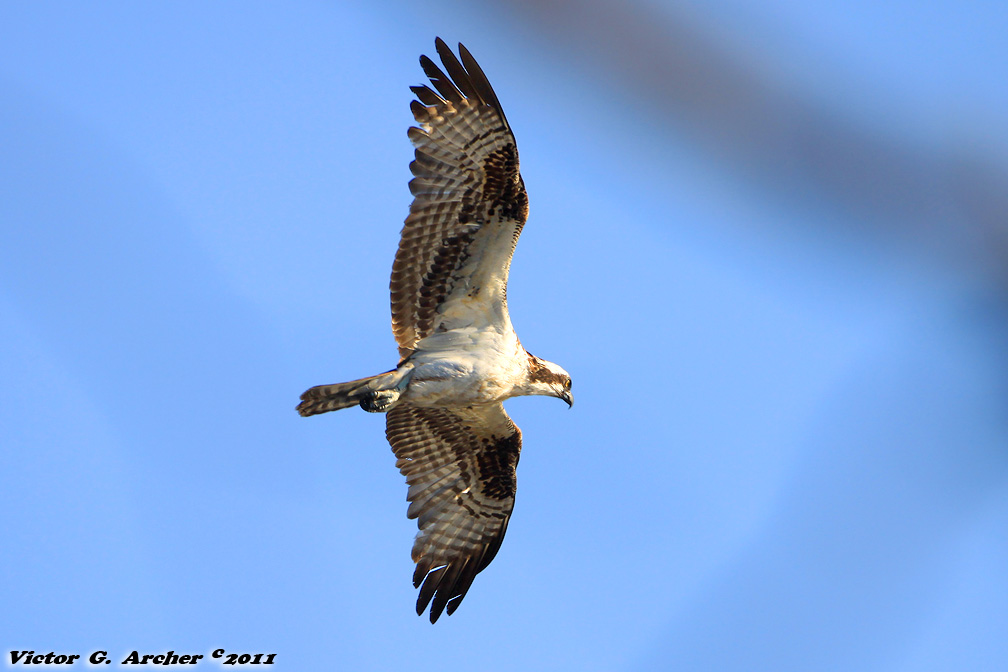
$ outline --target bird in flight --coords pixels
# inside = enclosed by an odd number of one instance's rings
[[[419,530],[412,549],[418,616],[430,605],[430,619],[433,624],[446,608],[449,615],[457,608],[478,573],[489,565],[501,545],[513,509],[522,436],[501,403],[512,396],[549,395],[573,404],[570,376],[562,367],[527,353],[514,331],[507,308],[506,291],[512,254],[528,215],[528,199],[520,173],[515,141],[501,106],[484,72],[462,44],[457,57],[439,37],[435,46],[447,74],[425,55],[419,61],[431,84],[411,87],[416,97],[410,107],[418,125],[407,132],[415,148],[410,189],[414,199],[404,225],[390,278],[392,326],[401,359],[394,370],[350,382],[312,387],[302,395],[297,411],[306,417],[358,405],[368,412],[386,412],[386,436],[408,485],[408,518],[417,518]]]

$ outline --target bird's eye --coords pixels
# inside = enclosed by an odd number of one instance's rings
[[[567,390],[571,390],[572,386],[572,382],[569,378],[565,383],[565,389]]]

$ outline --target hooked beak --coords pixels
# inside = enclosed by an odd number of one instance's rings
[[[561,391],[557,396],[561,399],[567,403],[569,408],[573,406],[573,397],[571,391]]]

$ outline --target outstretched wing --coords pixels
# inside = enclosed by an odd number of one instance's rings
[[[388,411],[386,435],[397,458],[397,465],[409,484],[407,517],[418,519],[419,531],[412,550],[412,558],[417,564],[413,580],[420,589],[417,606],[419,616],[433,600],[429,619],[434,623],[446,607],[449,615],[457,608],[478,573],[492,561],[503,540],[514,503],[517,465],[521,446],[521,434],[500,403],[488,406],[454,409],[416,407],[402,404]]]
[[[502,331],[511,330],[506,304],[506,286],[512,253],[528,214],[528,200],[520,174],[514,138],[499,102],[484,73],[465,47],[459,44],[461,63],[439,37],[435,44],[448,75],[424,55],[419,60],[432,85],[410,87],[417,97],[410,105],[419,127],[409,128],[409,136],[415,147],[415,160],[409,165],[415,177],[409,184],[414,199],[403,229],[390,281],[393,331],[403,358],[409,356],[418,340],[434,332],[469,326],[496,326]]]

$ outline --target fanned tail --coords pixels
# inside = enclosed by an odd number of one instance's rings
[[[407,366],[381,374],[343,383],[316,386],[309,389],[301,395],[301,401],[296,408],[299,414],[305,417],[359,405],[365,410],[371,412],[385,412],[397,401],[408,382],[412,366]]]

